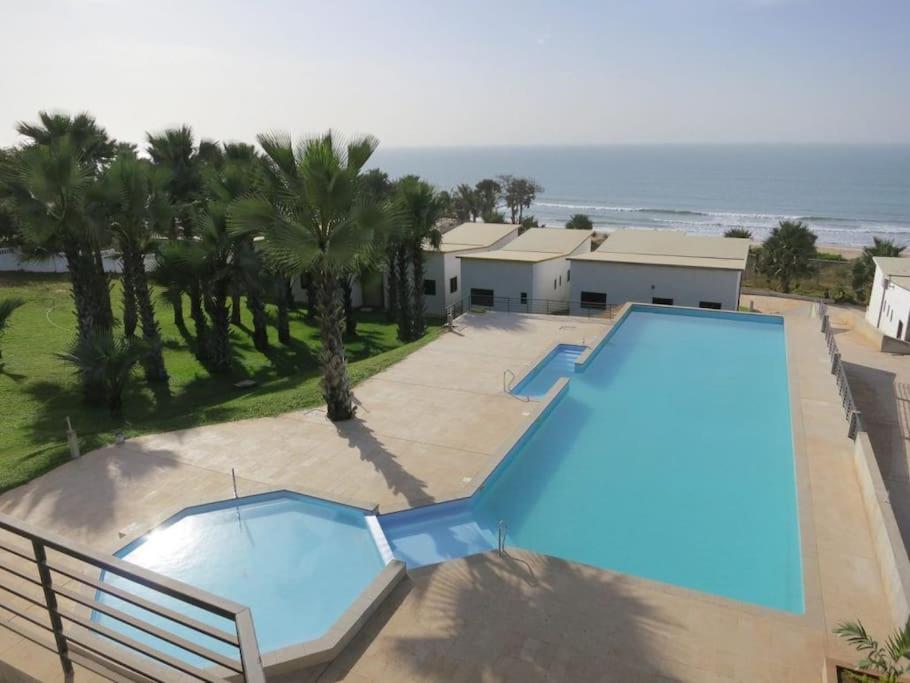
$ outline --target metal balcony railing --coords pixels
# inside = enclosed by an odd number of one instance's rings
[[[264,675],[250,609],[113,557],[104,555],[69,542],[6,515],[0,514],[0,595],[0,608],[16,618],[0,620],[0,625],[58,655],[65,677],[72,675],[74,662],[103,675],[110,673],[150,681],[193,680],[212,681],[241,680],[250,683],[265,683]],[[200,610],[232,624],[233,633],[105,581],[104,574],[115,575],[196,611]],[[137,616],[138,611],[125,612],[98,599],[103,592],[156,617],[157,626]],[[133,628],[169,645],[172,655],[125,634]],[[93,618],[93,614],[102,614],[131,628],[119,631]],[[216,641],[227,646],[230,656],[199,643]],[[177,634],[175,629],[203,635],[198,643]],[[202,665],[188,663],[202,660]]]
[[[855,439],[857,433],[864,430],[861,411],[857,409],[841,357],[840,352],[831,325],[827,305],[819,300],[816,304],[816,313],[821,322],[821,332],[825,335],[826,343],[831,363],[831,371],[835,376],[836,383],[848,424],[848,435],[851,439]]]

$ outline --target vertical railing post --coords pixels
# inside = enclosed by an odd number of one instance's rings
[[[240,659],[245,683],[266,683],[258,644],[250,611],[248,609],[235,614],[235,624],[238,636]]]
[[[836,351],[832,353],[832,364],[831,371],[833,375],[838,372],[840,361],[841,354]]]
[[[45,602],[58,653],[64,673],[70,676],[73,672],[73,667],[69,656],[66,638],[63,632],[63,624],[58,609],[56,595],[53,590],[50,570],[47,564],[46,552],[42,543],[34,538],[32,543],[38,574],[44,594]]]

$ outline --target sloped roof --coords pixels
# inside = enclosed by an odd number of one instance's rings
[[[426,243],[423,248],[428,251],[436,251],[447,253],[476,249],[488,248],[511,233],[517,230],[519,226],[512,224],[502,224],[467,222],[459,225],[443,234],[439,250],[434,250]]]
[[[878,256],[873,258],[873,260],[887,278],[895,284],[905,289],[910,290],[910,258],[900,257],[885,257]]]
[[[569,255],[582,244],[591,237],[591,233],[586,231],[557,228],[530,228],[521,235],[498,250],[476,253],[465,254],[460,258],[513,261],[538,262]]]
[[[607,262],[740,270],[744,270],[749,253],[750,239],[714,236],[690,235],[678,230],[643,230],[627,229],[614,231],[597,250],[588,254],[573,256],[572,260],[600,261]]]

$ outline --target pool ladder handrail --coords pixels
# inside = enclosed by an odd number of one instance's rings
[[[505,552],[505,545],[506,537],[508,529],[507,523],[503,520],[499,520],[498,525],[498,553],[501,557]]]
[[[503,377],[503,389],[504,393],[509,393],[516,378],[515,372],[508,368],[504,370]],[[511,374],[511,378],[507,383],[507,377]]]

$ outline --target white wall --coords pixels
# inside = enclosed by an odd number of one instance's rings
[[[12,271],[46,273],[64,273],[68,272],[66,261],[64,256],[57,254],[41,260],[24,260],[18,250],[4,247],[0,252],[0,271]],[[104,270],[110,273],[121,273],[122,265],[118,256],[112,251],[106,251],[102,253]],[[146,256],[146,269],[151,270],[154,266],[154,256]]]
[[[569,302],[570,282],[569,272],[571,267],[570,262],[565,258],[561,257],[533,264],[533,288],[530,296],[535,299],[560,302]]]
[[[509,297],[517,303],[523,291],[530,298],[534,290],[533,277],[533,264],[527,262],[472,259],[461,259],[461,273],[462,283],[460,287],[466,304],[469,303],[471,288],[494,290],[495,297]]]
[[[886,335],[904,340],[910,340],[910,291],[895,285],[887,280],[880,269],[877,267],[870,301],[866,315],[868,322]],[[899,335],[897,330],[901,328]]]
[[[627,264],[597,261],[572,261],[571,301],[573,313],[583,313],[588,310],[580,307],[580,297],[582,291],[607,293],[607,303],[620,305],[627,302],[651,303],[653,297],[673,299],[674,305],[697,307],[701,301],[720,302],[723,309],[738,310],[741,271],[649,265]]]

